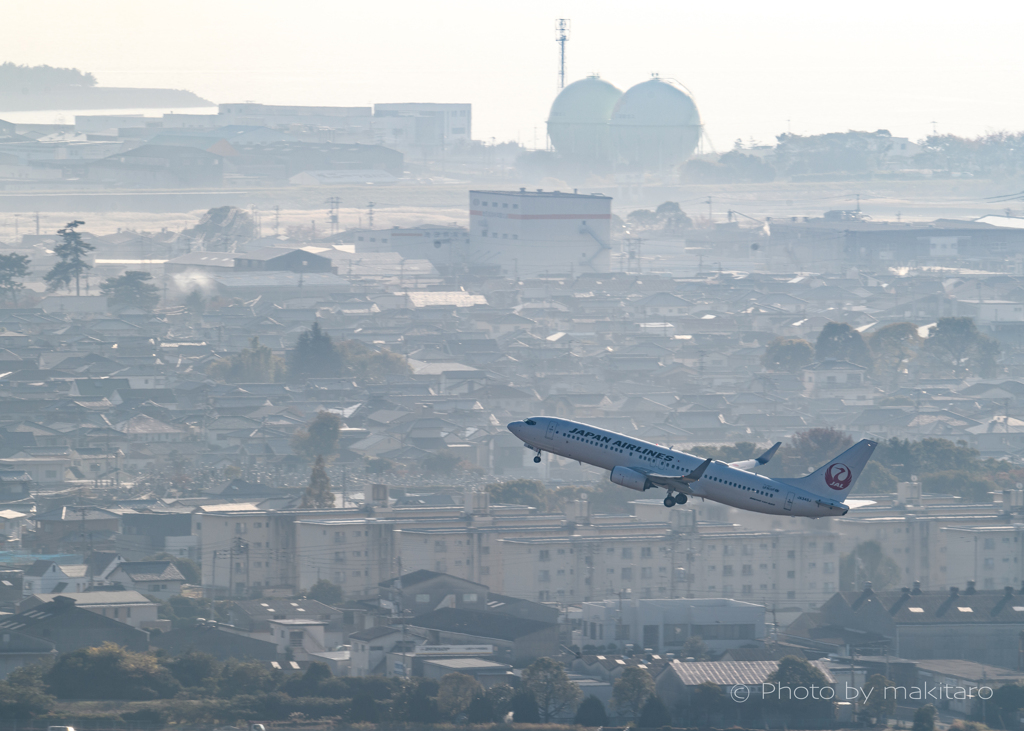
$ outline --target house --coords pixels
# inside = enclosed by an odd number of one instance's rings
[[[193,627],[173,630],[154,635],[151,641],[153,647],[166,652],[172,656],[177,656],[193,650],[211,654],[219,660],[260,661],[273,662],[278,660],[278,647],[270,638],[258,638],[229,629],[220,628],[215,622],[201,622]]]
[[[354,677],[362,677],[387,674],[387,657],[389,653],[412,653],[415,647],[425,644],[427,636],[421,631],[399,626],[379,626],[353,633],[349,637],[351,647],[350,664],[350,675]]]
[[[77,607],[114,619],[139,629],[147,630],[156,628],[163,629],[170,629],[170,621],[157,618],[159,605],[148,599],[137,591],[109,591],[103,590],[60,594],[35,594],[19,602],[17,606],[17,612],[26,612],[41,605],[49,603],[59,596],[74,600]]]
[[[390,579],[379,584],[380,598],[400,607],[402,611],[416,615],[428,613],[444,607],[482,611],[487,609],[488,595],[488,586],[446,574],[427,570],[419,570],[394,579]]]
[[[517,665],[528,664],[540,657],[554,653],[558,647],[559,631],[557,624],[521,618],[499,613],[465,609],[443,608],[435,611],[409,619],[406,625],[426,635],[429,645],[466,644],[491,644],[495,646],[495,657]]]
[[[304,249],[291,249],[279,247],[265,247],[252,252],[238,253],[234,254],[234,269],[240,271],[288,271],[298,273],[338,273],[331,259]]]
[[[108,579],[113,583],[119,583],[128,588],[159,599],[165,600],[180,594],[182,587],[185,583],[185,578],[171,561],[140,561],[120,563],[111,573]]]
[[[89,610],[77,607],[74,599],[57,595],[50,601],[23,612],[0,618],[0,636],[8,630],[51,642],[59,653],[71,652],[82,647],[95,647],[109,641],[136,652],[147,651],[149,644],[149,633]]]
[[[668,708],[674,710],[677,723],[672,725],[687,726],[698,726],[697,720],[689,716],[692,694],[695,688],[705,683],[712,683],[722,689],[728,697],[734,699],[743,698],[744,705],[730,704],[726,707],[732,712],[742,711],[744,718],[761,718],[761,706],[762,694],[768,679],[779,667],[779,661],[730,661],[684,662],[673,660],[665,666],[655,679],[655,692]],[[845,688],[837,686],[837,680],[832,674],[826,664],[820,661],[812,661],[811,665],[823,674],[835,697],[842,698]],[[831,721],[831,704],[825,704],[820,711],[825,714],[819,721]]]
[[[24,571],[23,591],[26,597],[34,593],[61,594],[68,590],[72,593],[84,591],[92,582],[87,572],[86,564],[74,565],[58,565],[55,561],[43,560],[37,560]]]
[[[313,620],[322,623],[324,641],[329,647],[346,643],[345,627],[353,624],[353,611],[336,608],[311,599],[284,599],[264,598],[251,600],[235,601],[229,607],[228,614],[231,624],[240,631],[255,634],[271,633],[271,622],[285,620]]]
[[[0,680],[4,680],[13,671],[22,666],[55,659],[58,653],[52,642],[15,631],[5,630],[0,635]]]
[[[962,593],[957,586],[945,591],[923,591],[916,587],[893,591],[874,592],[869,584],[860,592],[837,592],[816,610],[802,613],[786,630],[793,640],[813,641],[816,647],[852,648],[860,652],[885,646],[891,654],[911,660],[954,658],[1007,668],[1018,668],[1018,638],[1024,627],[1022,593],[1008,586],[1001,591],[977,591],[972,580]]]

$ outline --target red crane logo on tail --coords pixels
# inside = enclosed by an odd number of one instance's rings
[[[828,466],[825,475],[825,479],[826,483],[831,489],[839,491],[844,490],[849,487],[852,481],[852,473],[849,467],[841,463],[834,463]]]

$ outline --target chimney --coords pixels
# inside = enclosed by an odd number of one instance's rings
[[[973,580],[969,580],[965,583],[967,584],[965,592],[965,595],[973,595],[976,593],[975,586],[976,582]]]
[[[959,591],[958,587],[952,586],[954,587],[950,587],[949,592],[951,597],[956,597],[959,595]]]
[[[922,593],[921,588],[921,581],[914,581],[911,592],[912,595],[919,595]]]
[[[1011,586],[1007,586],[1005,587],[1004,588],[1004,597],[1009,598],[1013,596],[1013,587]]]
[[[872,582],[870,581],[865,581],[863,585],[863,591],[866,593],[871,592],[872,588]]]

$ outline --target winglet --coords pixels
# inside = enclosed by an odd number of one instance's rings
[[[684,477],[682,479],[689,483],[693,483],[701,479],[707,467],[711,464],[713,460],[712,458],[708,458],[690,473]]]
[[[769,462],[781,445],[781,442],[776,442],[772,447],[763,453],[760,457],[756,458],[755,462],[759,465],[763,466]]]

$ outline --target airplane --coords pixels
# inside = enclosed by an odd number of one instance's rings
[[[533,417],[508,424],[507,428],[536,454],[533,461],[539,464],[543,451],[609,470],[611,482],[639,492],[661,487],[668,491],[663,503],[667,508],[686,503],[689,497],[699,497],[753,512],[814,518],[845,515],[851,508],[871,501],[844,501],[877,445],[876,441],[862,440],[809,475],[796,478],[768,478],[749,471],[768,463],[782,443],[777,443],[757,458],[728,463],[698,457],[575,421],[552,417]]]

